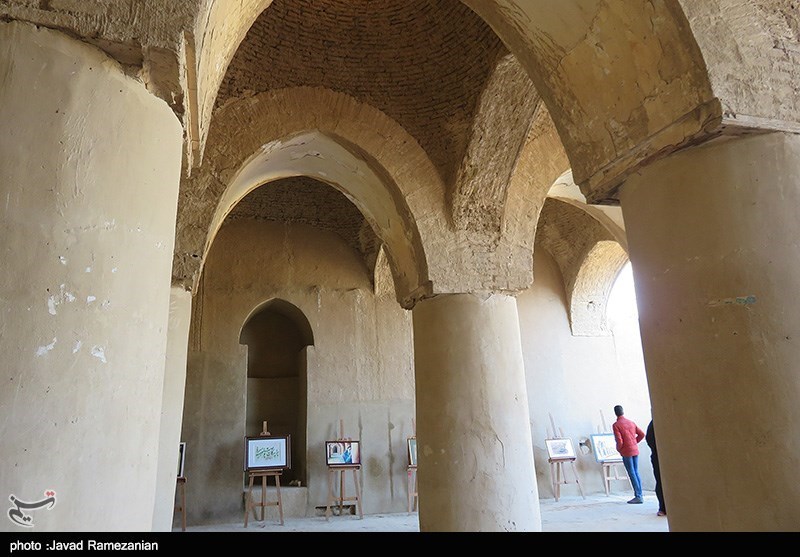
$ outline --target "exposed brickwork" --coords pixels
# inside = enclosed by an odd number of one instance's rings
[[[797,85],[800,32],[795,1],[785,0],[662,3],[645,1],[622,8],[619,2],[553,3],[546,15],[526,0],[261,0],[165,2],[161,0],[7,0],[0,3],[1,20],[21,20],[56,29],[100,48],[171,106],[187,129],[186,137],[199,145],[221,125],[228,134],[211,144],[212,156],[220,155],[222,142],[239,142],[237,134],[257,135],[244,111],[238,123],[211,121],[210,107],[216,106],[215,118],[226,114],[224,107],[301,85],[336,95],[330,118],[291,116],[308,130],[325,123],[328,132],[345,135],[377,160],[386,161],[386,152],[396,148],[414,156],[402,170],[398,162],[389,171],[410,211],[403,221],[421,232],[413,253],[426,255],[415,275],[435,281],[434,290],[517,288],[525,285],[536,218],[548,185],[568,164],[590,202],[615,203],[613,187],[640,165],[729,128],[799,131]],[[197,276],[208,236],[209,216],[236,167],[255,151],[230,152],[182,188],[175,261],[177,282],[192,282]],[[505,174],[525,118],[510,118],[528,110],[524,91],[504,87],[502,62],[510,50],[540,91],[548,115],[529,136],[508,179]],[[263,108],[294,113],[314,109],[298,101]],[[354,128],[377,125],[378,113],[398,126],[364,131]],[[442,207],[437,190],[443,183],[450,206]],[[433,167],[439,179],[416,179]],[[343,125],[335,112],[349,112],[350,122]],[[426,167],[409,181],[419,164]]]
[[[628,261],[628,255],[619,243],[615,241],[600,240],[596,243],[584,257],[569,295],[569,318],[573,335],[591,336],[606,335],[610,334],[607,317],[607,307],[610,294],[619,273]]]
[[[605,227],[583,210],[568,203],[549,198],[545,202],[539,218],[536,235],[536,245],[544,248],[550,253],[560,268],[568,301],[572,300],[578,276],[590,253],[600,241],[616,242],[613,236]],[[594,299],[588,292],[606,288],[610,285],[600,283],[603,279],[596,284],[584,284],[581,296],[588,299]],[[591,264],[597,264],[602,268],[607,262],[593,258]],[[601,273],[594,273],[593,276],[601,277]]]
[[[217,107],[232,99],[274,89],[297,86],[319,86],[347,94],[382,111],[400,123],[423,147],[436,165],[445,182],[450,184],[463,155],[481,90],[505,48],[488,26],[462,3],[449,0],[316,0],[312,2],[276,0],[258,18],[235,54],[220,88]]]
[[[251,219],[304,224],[337,234],[364,258],[366,267],[373,272],[379,243],[374,233],[358,209],[341,193],[331,186],[306,177],[294,177],[271,182],[254,190],[240,201],[229,214],[227,220]]]
[[[527,137],[535,109],[540,103],[540,98],[527,74],[514,57],[509,55],[501,60],[493,71],[481,96],[479,106],[474,118],[468,147],[460,166],[452,200],[453,219],[457,228],[484,235],[493,243],[499,240],[502,228],[502,221],[510,178]]]
[[[404,240],[415,253],[412,267],[398,265],[399,272],[407,274],[410,291],[404,291],[398,286],[398,296],[409,296],[416,288],[428,286],[425,277],[431,258],[445,275],[445,268],[435,260],[448,253],[433,249],[423,260],[421,246],[429,238],[445,239],[448,233],[444,204],[444,187],[434,167],[421,148],[399,125],[384,114],[345,95],[320,88],[298,88],[269,92],[230,104],[218,112],[210,135],[204,165],[192,176],[183,180],[179,200],[176,245],[172,279],[190,289],[196,284],[208,244],[214,237],[210,231],[218,203],[235,174],[255,153],[263,150],[266,145],[281,141],[300,132],[316,129],[357,148],[361,157],[373,160],[387,181],[385,185],[396,190],[393,194],[407,207],[408,215],[397,215],[393,221],[398,223],[414,214],[416,228],[411,227],[404,232]]]
[[[186,129],[188,165],[198,164],[211,126],[212,108],[231,57],[249,30],[256,42],[246,40],[230,70],[236,73],[240,57],[254,60],[253,74],[227,86],[219,100],[258,91],[246,81],[266,81],[268,87],[300,83],[317,84],[351,94],[386,111],[414,135],[432,157],[446,183],[451,182],[466,145],[478,95],[497,58],[508,47],[534,81],[552,113],[586,198],[595,203],[615,203],[615,189],[628,173],[651,160],[719,135],[757,129],[799,132],[800,33],[795,0],[727,0],[723,2],[550,2],[545,14],[530,0],[216,0],[5,0],[0,3],[0,19],[25,21],[59,30],[101,48],[170,105]]]

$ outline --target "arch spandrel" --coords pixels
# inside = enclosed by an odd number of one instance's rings
[[[552,113],[579,183],[590,202],[615,202],[613,190],[627,173],[642,163],[724,132],[736,134],[756,129],[800,132],[800,33],[794,0],[742,1],[671,0],[635,3],[613,0],[589,2],[574,0],[461,0],[488,24],[525,68]],[[166,3],[158,0],[122,0],[111,2],[34,3],[18,1],[0,3],[0,16],[60,30],[102,49],[172,107],[185,129],[187,168],[199,164],[211,125],[214,102],[232,56],[258,16],[272,4],[272,0],[190,0]]]
[[[702,56],[679,4],[675,1],[634,3],[615,1],[580,2],[573,0],[555,3],[547,0],[502,0],[491,2],[463,0],[491,26],[527,70],[549,110],[562,139],[577,181],[590,201],[599,201],[639,162],[689,142],[721,117],[721,110],[711,90]]]
[[[606,306],[611,289],[618,274],[628,259],[627,253],[618,240],[620,232],[612,221],[593,209],[597,209],[573,199],[562,200],[554,198],[548,198],[542,211],[536,233],[536,248],[545,249],[553,258],[560,269],[568,305],[569,320],[574,335],[593,336],[609,334],[606,319]]]
[[[300,134],[264,145],[259,152],[248,160],[234,179],[229,184],[219,201],[212,220],[205,250],[210,247],[216,234],[230,210],[245,196],[254,189],[275,180],[295,175],[306,176],[328,184],[342,192],[358,208],[387,247],[387,255],[391,262],[400,302],[405,305],[411,302],[414,293],[425,281],[425,256],[411,216],[391,179],[364,158],[362,153],[339,138],[334,138],[314,131]]]
[[[440,235],[448,227],[441,217],[444,213],[444,187],[432,165],[418,145],[394,122],[378,111],[343,95],[319,88],[298,88],[261,94],[229,105],[217,113],[203,166],[189,178],[184,179],[180,199],[174,271],[174,280],[192,284],[197,281],[204,256],[222,219],[239,198],[265,181],[303,173],[302,168],[347,194],[347,186],[332,179],[331,175],[344,171],[361,180],[370,172],[375,189],[364,184],[359,193],[350,191],[348,196],[374,225],[388,233],[387,241],[394,239],[390,250],[395,269],[406,277],[397,287],[399,300],[406,306],[429,288],[425,255],[422,251],[425,237]],[[271,164],[265,164],[272,154]]]
[[[714,2],[703,0],[679,0],[704,59],[713,91],[722,103],[724,128],[749,128],[800,133],[800,15],[800,9],[794,0],[769,0],[756,2],[736,0],[718,0]]]
[[[569,319],[573,335],[580,336],[604,336],[610,334],[607,317],[608,300],[617,277],[624,266],[629,260],[625,251],[617,241],[602,240],[597,242],[588,252],[581,263],[570,292],[568,292],[569,308]]]
[[[273,0],[240,0],[236,2],[213,0],[196,0],[200,5],[195,36],[196,60],[196,135],[197,147],[196,166],[201,164],[211,122],[214,104],[229,63],[237,49],[255,20],[271,4]]]

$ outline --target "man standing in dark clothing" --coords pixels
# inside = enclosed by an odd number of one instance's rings
[[[654,431],[653,421],[651,421],[648,426],[645,439],[647,444],[651,450],[651,459],[655,480],[655,494],[656,494],[659,506],[657,514],[659,516],[666,516],[666,508],[663,493],[663,489],[661,481],[659,462]]]

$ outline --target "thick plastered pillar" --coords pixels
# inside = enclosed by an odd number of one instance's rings
[[[177,469],[187,368],[188,338],[191,317],[191,293],[180,287],[172,287],[170,298],[166,360],[163,390],[159,446],[156,500],[153,521],[153,531],[171,531],[174,513]]]
[[[671,531],[745,531],[799,530],[800,526],[800,484],[795,480],[800,458],[800,375],[797,364],[800,351],[800,314],[797,310],[800,270],[800,136],[772,134],[723,141],[687,150],[651,165],[629,179],[622,189],[621,198],[635,277],[641,332]]]
[[[516,301],[512,296],[495,295],[484,298],[468,294],[439,295],[420,302],[413,309],[417,420],[419,515],[421,531],[481,532],[490,531],[541,531],[541,520],[534,469],[527,398]]]
[[[19,23],[0,23],[0,216],[0,312],[0,352],[3,356],[0,396],[3,420],[0,429],[0,496],[29,502],[40,500],[46,490],[56,491],[56,505],[29,513],[34,528],[23,529],[4,518],[0,529],[32,531],[146,531],[152,528],[166,347],[172,257],[181,157],[181,127],[166,103],[148,93],[141,83],[125,76],[118,66],[97,49],[53,31]]]

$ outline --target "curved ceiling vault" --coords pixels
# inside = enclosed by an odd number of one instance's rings
[[[722,113],[719,101],[713,95],[702,54],[698,47],[687,19],[678,1],[657,2],[514,0],[462,0],[491,25],[528,72],[550,113],[562,139],[576,178],[589,202],[613,201],[615,190],[630,170],[649,157],[662,156],[707,134],[706,128],[719,123]]]
[[[293,87],[321,87],[343,94],[376,108],[397,122],[415,138],[435,164],[444,182],[452,183],[469,140],[469,135],[481,93],[499,60],[507,51],[497,36],[473,11],[457,1],[399,0],[317,0],[309,2],[275,0],[255,20],[230,61],[215,102],[217,109],[228,102],[268,91]]]
[[[569,318],[573,334],[591,336],[608,334],[606,322],[606,304],[615,279],[628,259],[627,254],[615,237],[614,233],[593,215],[570,200],[566,201],[548,197],[541,212],[536,234],[536,246],[548,251],[560,269],[567,301]]]
[[[735,127],[797,131],[800,108],[795,93],[800,81],[798,35],[790,2],[746,3],[739,1],[666,0],[662,2],[513,0],[190,0],[184,2],[124,0],[104,3],[101,11],[91,2],[13,2],[0,5],[0,16],[63,30],[98,47],[170,105],[183,123],[190,152],[201,154],[219,108],[263,92],[291,86],[323,87],[350,96],[396,120],[424,149],[448,189],[450,223],[472,231],[506,218],[507,212],[497,209],[504,190],[469,174],[470,161],[497,162],[489,158],[472,158],[473,148],[493,111],[487,97],[509,51],[528,75],[557,128],[576,179],[589,203],[615,203],[616,189],[632,168]],[[781,72],[761,72],[766,62],[780,66]],[[514,213],[525,218],[532,212],[525,208]],[[522,226],[514,215],[512,226]]]
[[[386,246],[393,274],[399,302],[405,307],[411,306],[426,276],[425,259],[420,239],[408,209],[390,178],[354,146],[348,144],[341,138],[335,138],[315,131],[303,133],[266,144],[242,166],[230,182],[219,200],[211,224],[205,250],[206,254],[223,222],[245,196],[259,187],[270,188],[270,182],[284,180],[290,177],[306,177],[332,186],[344,194],[362,214],[375,233]],[[308,212],[313,204],[300,201],[306,209],[299,208],[295,219],[309,219]]]
[[[615,188],[630,171],[652,159],[721,134],[761,130],[800,131],[800,103],[796,94],[800,80],[800,42],[794,1],[746,2],[739,0],[667,0],[659,2],[560,0],[283,0],[187,0],[175,3],[152,0],[105,0],[101,2],[38,2],[18,0],[0,3],[0,17],[60,30],[103,50],[128,73],[169,104],[183,124],[187,146],[186,173],[200,165],[220,84],[234,55],[256,20],[273,18],[275,34],[266,38],[265,48],[250,51],[260,55],[289,42],[298,46],[291,62],[312,61],[333,69],[344,63],[365,68],[376,58],[389,64],[372,67],[374,75],[393,75],[391,79],[416,76],[406,83],[410,95],[418,85],[428,97],[422,117],[432,117],[442,137],[423,141],[445,176],[451,176],[460,158],[447,159],[464,145],[465,114],[472,112],[483,80],[506,49],[516,56],[545,102],[562,137],[578,183],[590,202],[614,202]],[[391,86],[361,91],[376,98],[391,96]],[[309,29],[328,32],[303,37],[309,41],[297,44],[295,38]],[[420,104],[401,102],[409,115]],[[766,66],[780,71],[764,72]]]

